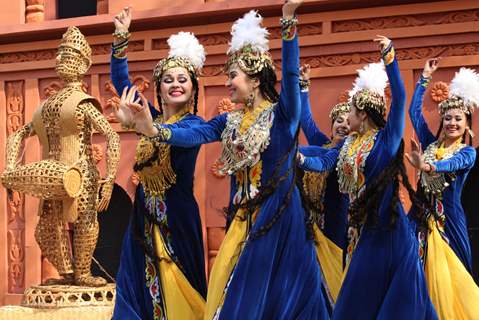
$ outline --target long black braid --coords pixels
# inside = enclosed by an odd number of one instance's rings
[[[299,189],[300,197],[303,208],[305,212],[305,222],[307,238],[310,239],[314,239],[314,234],[313,227],[316,221],[315,213],[324,214],[324,206],[320,207],[319,205],[312,201],[310,197],[309,198],[304,189],[303,180],[304,175],[305,171],[296,166],[296,185]]]
[[[275,103],[279,100],[279,95],[275,87],[277,80],[276,74],[271,66],[267,65],[262,70],[257,73],[250,76],[252,78],[256,78],[260,80],[259,90],[264,98],[269,101]]]
[[[224,209],[228,221],[232,221],[236,216],[237,211],[241,209],[245,210],[248,215],[244,218],[239,218],[243,220],[250,219],[252,214],[256,211],[267,198],[274,193],[278,186],[284,181],[289,178],[291,173],[293,173],[292,181],[280,206],[270,220],[256,231],[249,234],[249,239],[254,240],[266,234],[279,219],[286,208],[289,204],[295,185],[295,164],[294,159],[291,166],[280,176],[280,171],[283,165],[288,159],[291,153],[292,152],[296,152],[299,133],[299,128],[297,129],[294,141],[289,148],[275,164],[272,175],[264,185],[260,186],[257,196],[239,204],[234,204]]]

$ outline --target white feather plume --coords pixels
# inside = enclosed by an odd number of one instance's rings
[[[203,66],[205,61],[206,55],[203,45],[200,44],[198,40],[193,33],[187,32],[180,32],[170,36],[167,42],[170,48],[168,57],[181,57],[188,58],[192,64],[196,69],[201,69]]]
[[[351,99],[354,95],[354,94],[360,91],[366,89],[378,93],[384,97],[384,92],[387,85],[388,80],[383,61],[378,63],[371,63],[365,66],[361,69],[357,70],[358,76],[355,80],[353,84],[353,89],[348,93]]]
[[[256,10],[251,10],[233,24],[231,31],[232,38],[230,43],[230,47],[228,50],[228,54],[234,53],[247,45],[251,45],[253,51],[264,53],[268,51],[269,48],[268,43],[269,42],[268,37],[269,33],[266,28],[262,27],[261,24],[263,19]]]
[[[449,89],[449,97],[455,96],[459,97],[463,99],[465,105],[474,105],[475,107],[479,107],[479,74],[475,70],[468,68],[463,67],[456,73],[450,84]]]

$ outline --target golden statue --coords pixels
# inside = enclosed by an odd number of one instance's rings
[[[98,287],[106,284],[106,280],[100,277],[93,277],[90,271],[91,263],[99,232],[97,213],[106,209],[110,200],[119,160],[119,138],[100,111],[100,102],[82,91],[82,78],[91,65],[91,48],[77,27],[69,27],[62,39],[56,59],[56,73],[65,83],[64,87],[41,104],[34,114],[32,121],[9,136],[7,144],[6,170],[2,175],[2,183],[8,189],[15,190],[41,198],[39,221],[34,234],[43,254],[54,266],[62,277],[61,279],[50,279],[44,284],[51,285],[60,284]],[[91,140],[93,129],[106,136],[108,149],[107,166],[107,176],[100,190],[100,176],[93,157]],[[18,156],[24,139],[34,135],[38,137],[42,147],[42,161],[18,166]],[[65,227],[69,222],[74,224],[73,247],[71,251]]]

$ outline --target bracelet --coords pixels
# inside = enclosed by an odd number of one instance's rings
[[[421,74],[420,81],[419,79],[420,84],[424,87],[427,87],[432,79],[432,76],[426,77]]]
[[[158,132],[158,134],[149,138],[151,141],[156,142],[161,142],[168,141],[171,137],[171,130],[168,128],[163,127],[161,124],[154,122],[153,125],[157,130]]]
[[[383,50],[381,52],[382,57],[385,65],[389,65],[390,64],[394,61],[395,57],[395,51],[391,41],[389,45]]]
[[[130,38],[131,34],[130,32],[126,31],[121,31],[115,30],[115,32],[111,35],[114,37],[119,38],[117,39],[128,40]]]
[[[308,78],[308,80],[303,79],[299,79],[299,84],[301,91],[308,91],[310,87],[311,83],[311,82]]]
[[[293,18],[287,19],[282,17],[280,20],[282,36],[283,41],[284,40],[290,40],[294,39],[296,32],[298,20],[296,16],[291,17]]]
[[[112,48],[113,56],[116,58],[123,58],[125,57],[128,46],[128,40],[123,40],[123,41],[117,44],[112,44]]]

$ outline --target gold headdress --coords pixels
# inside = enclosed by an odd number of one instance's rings
[[[63,34],[61,42],[59,46],[59,50],[66,48],[70,48],[75,50],[88,62],[88,66],[92,65],[91,64],[91,58],[92,52],[91,48],[83,34],[82,34],[78,28],[74,26],[70,26],[64,34]]]
[[[177,67],[183,67],[193,76],[197,78],[200,71],[203,66],[205,59],[205,50],[193,33],[187,32],[178,32],[180,33],[170,36],[168,40],[167,40],[170,50],[167,58],[161,59],[155,67],[153,74],[153,78],[155,82],[159,80],[164,72],[169,69]]]
[[[449,91],[448,98],[440,103],[438,106],[440,115],[443,117],[447,110],[454,109],[460,109],[466,114],[472,114],[474,108],[479,106],[479,75],[473,69],[465,68],[461,68],[455,75],[449,86]]]
[[[256,11],[251,10],[233,24],[231,32],[232,37],[228,51],[228,59],[225,67],[226,71],[233,64],[237,63],[240,69],[248,75],[252,75],[257,73],[267,66],[274,69],[273,61],[271,56],[268,51],[269,49],[267,36],[269,35],[267,29],[261,26],[262,18]]]
[[[349,113],[350,111],[350,103],[348,102],[343,102],[335,105],[330,112],[329,116],[333,122],[342,114],[345,113]]]
[[[358,76],[355,80],[353,88],[349,93],[350,99],[350,103],[360,110],[368,108],[374,109],[384,117],[386,110],[385,89],[387,85],[388,78],[384,68],[384,64],[381,62],[379,63],[372,63],[367,65],[358,71]]]

